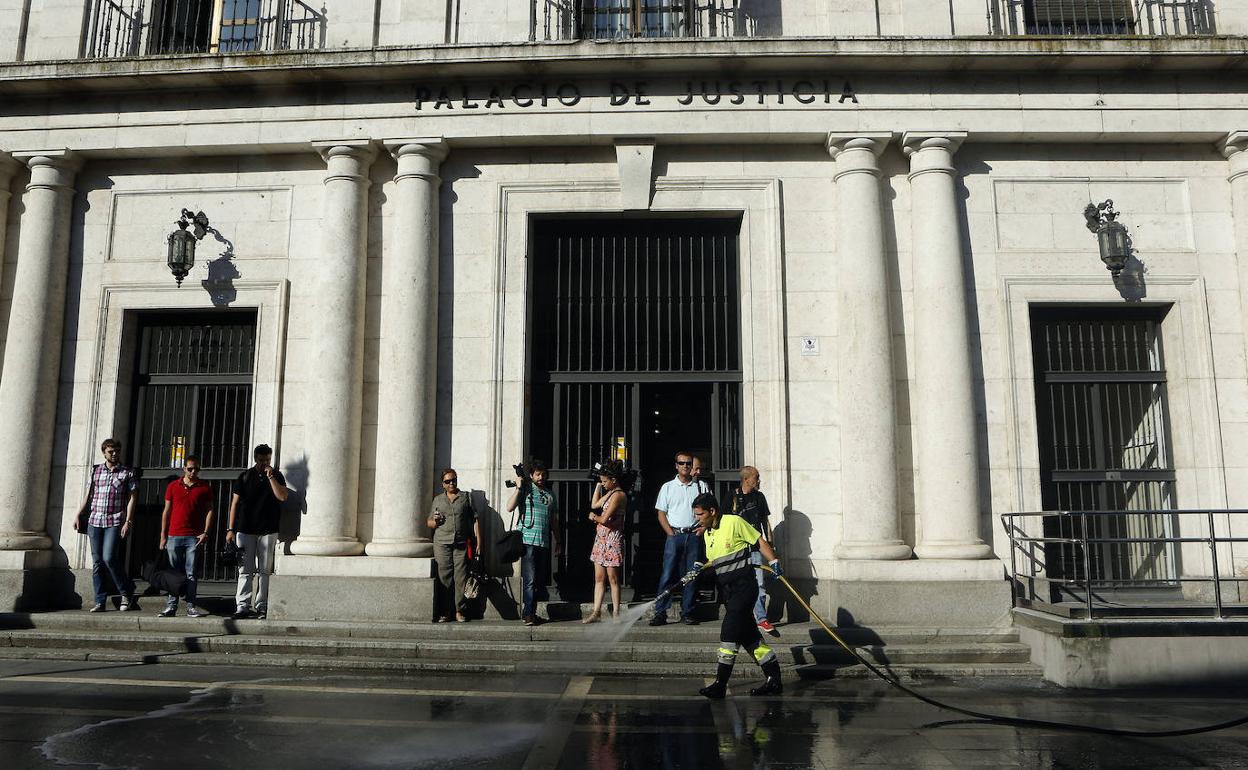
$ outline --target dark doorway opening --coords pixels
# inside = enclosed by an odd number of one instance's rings
[[[141,474],[134,532],[127,540],[127,570],[136,577],[145,561],[157,558],[164,493],[169,482],[178,478],[186,455],[199,456],[202,479],[212,484],[215,501],[214,527],[197,558],[203,581],[232,580],[237,573],[219,564],[217,557],[224,540],[232,482],[249,463],[255,352],[256,315],[254,311],[148,313],[139,316],[133,375],[134,388],[128,449],[129,460]]]
[[[1031,312],[1042,501],[1047,511],[1157,511],[1175,508],[1175,476],[1170,445],[1166,376],[1161,330],[1168,307],[1138,308],[1070,308],[1036,307]],[[1164,543],[1149,540],[1173,534],[1172,516],[1162,513],[1137,513],[1093,518],[1054,518],[1046,521],[1046,538],[1111,538],[1121,540],[1092,546],[1087,554],[1078,543],[1056,544],[1046,551],[1046,570],[1052,577],[1112,588],[1116,581],[1129,580],[1135,585],[1171,586],[1178,573],[1173,551]]]
[[[659,487],[674,475],[673,453],[684,449],[697,454],[717,477],[721,496],[741,466],[741,383],[737,236],[741,222],[736,217],[697,219],[575,218],[534,221],[531,251],[530,376],[531,392],[526,451],[551,463],[551,478],[562,509],[564,554],[552,564],[554,586],[563,601],[582,601],[592,593],[593,565],[588,561],[596,526],[586,518],[593,484],[587,473],[594,462],[616,457],[641,472],[625,524],[624,580],[635,596],[653,593],[659,576],[662,538],[652,506]]]

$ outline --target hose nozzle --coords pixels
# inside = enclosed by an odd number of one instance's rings
[[[695,562],[693,568],[682,577],[679,582],[680,586],[684,586],[696,579],[701,570],[705,567],[704,563]]]

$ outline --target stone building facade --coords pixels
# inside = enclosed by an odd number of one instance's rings
[[[551,452],[571,498],[579,459],[615,441],[652,481],[671,473],[650,402],[708,409],[701,443],[723,478],[744,463],[760,468],[784,561],[824,614],[880,623],[990,625],[1007,617],[1009,544],[999,514],[1047,508],[1055,425],[1091,424],[1041,401],[1038,329],[1145,329],[1149,354],[1164,350],[1164,394],[1118,414],[1155,455],[1126,470],[1150,471],[1148,494],[1113,487],[1120,507],[1248,508],[1248,103],[1237,75],[1248,38],[1248,3],[1095,3],[1063,20],[1037,2],[745,0],[694,5],[432,3],[418,0],[325,3],[126,1],[124,19],[91,0],[0,0],[0,425],[0,564],[5,608],[63,602],[68,588],[80,594],[90,552],[71,526],[103,437],[122,437],[134,464],[176,467],[180,452],[219,452],[222,479],[246,463],[247,446],[270,442],[294,491],[272,613],[292,617],[427,618],[431,545],[422,520],[441,468],[454,467],[493,532],[505,527],[508,467],[529,452]],[[542,232],[592,245],[598,232],[679,232],[693,244],[709,221],[729,228],[729,361],[712,372],[696,365],[537,367],[563,345],[541,322],[544,302],[563,303],[590,263],[542,254]],[[1082,210],[1110,198],[1131,235],[1133,259],[1117,279],[1104,268]],[[194,269],[179,287],[165,269],[166,239],[184,207],[211,220]],[[568,449],[570,394],[618,384],[623,428],[601,420]],[[152,368],[156,337],[192,327],[195,362]],[[649,285],[655,302],[711,295],[664,279]],[[230,345],[203,329],[243,328],[238,367],[221,370]],[[156,387],[194,389],[195,406],[157,406]],[[664,324],[662,333],[705,346],[712,327]],[[190,426],[148,436],[163,407],[181,413]],[[1096,465],[1100,495],[1132,461]],[[645,499],[635,514],[637,565],[645,563]],[[206,16],[188,27],[172,19],[181,5]],[[235,426],[230,438],[212,439],[216,418]],[[641,264],[627,249],[600,253]]]

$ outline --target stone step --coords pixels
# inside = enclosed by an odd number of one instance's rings
[[[0,647],[0,659],[33,659],[152,664],[254,666],[278,670],[285,668],[416,673],[428,672],[512,675],[556,675],[583,674],[596,676],[705,678],[714,674],[713,662],[704,659],[698,662],[629,662],[601,661],[589,664],[562,661],[458,662],[435,659],[407,658],[390,659],[369,657],[310,655],[304,656],[261,653],[183,652],[78,648],[24,648]],[[1042,673],[1040,668],[1030,663],[934,663],[889,665],[889,673],[902,681],[916,682],[955,679],[999,677],[1022,677],[1038,679]],[[807,664],[797,665],[781,665],[784,679],[791,682],[800,679],[861,679],[875,676],[862,665]],[[758,668],[741,660],[734,670],[733,681],[747,682],[759,680]]]
[[[477,621],[466,623],[358,623],[331,621],[233,620],[222,616],[159,618],[151,609],[140,612],[109,612],[97,614],[77,611],[42,613],[0,613],[0,629],[29,629],[126,633],[144,632],[207,635],[273,636],[419,640],[458,640],[475,643],[487,641],[550,641],[584,639],[587,633],[610,634],[611,622],[587,626],[574,622],[553,622],[527,627],[516,621]],[[860,646],[930,644],[1018,643],[1019,635],[1013,627],[961,628],[900,627],[863,628],[838,628],[835,632],[849,643]],[[718,641],[719,623],[649,627],[643,620],[627,630],[623,638],[629,641],[680,642]],[[835,644],[824,629],[812,623],[778,625],[779,637],[770,638],[773,645],[796,644]]]
[[[696,662],[705,660],[713,641],[642,641],[626,639],[613,643],[610,639],[549,641],[531,640],[507,641],[477,641],[469,646],[458,640],[417,640],[353,638],[135,632],[111,632],[31,629],[0,632],[0,646],[33,648],[87,648],[99,650],[140,650],[151,652],[265,654],[437,659],[451,661],[521,661],[532,660],[636,662]],[[881,644],[856,647],[866,658],[883,664],[1026,662],[1030,655],[1028,646],[1017,642],[983,643],[966,644],[932,643],[916,644]],[[829,643],[789,644],[771,639],[771,645],[784,663],[805,664],[853,664],[854,658],[839,645]]]

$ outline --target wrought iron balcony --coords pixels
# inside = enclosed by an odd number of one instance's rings
[[[325,43],[326,9],[318,10],[300,0],[91,0],[88,34],[83,49],[83,58],[108,58],[198,53],[222,53],[317,49]]]
[[[740,7],[741,0],[590,0],[531,0],[530,16],[531,40],[620,40],[636,38],[678,38],[746,37],[755,35],[756,21]]]
[[[987,0],[989,32],[996,35],[1119,35],[1186,36],[1215,34],[1214,12],[1208,0]]]

